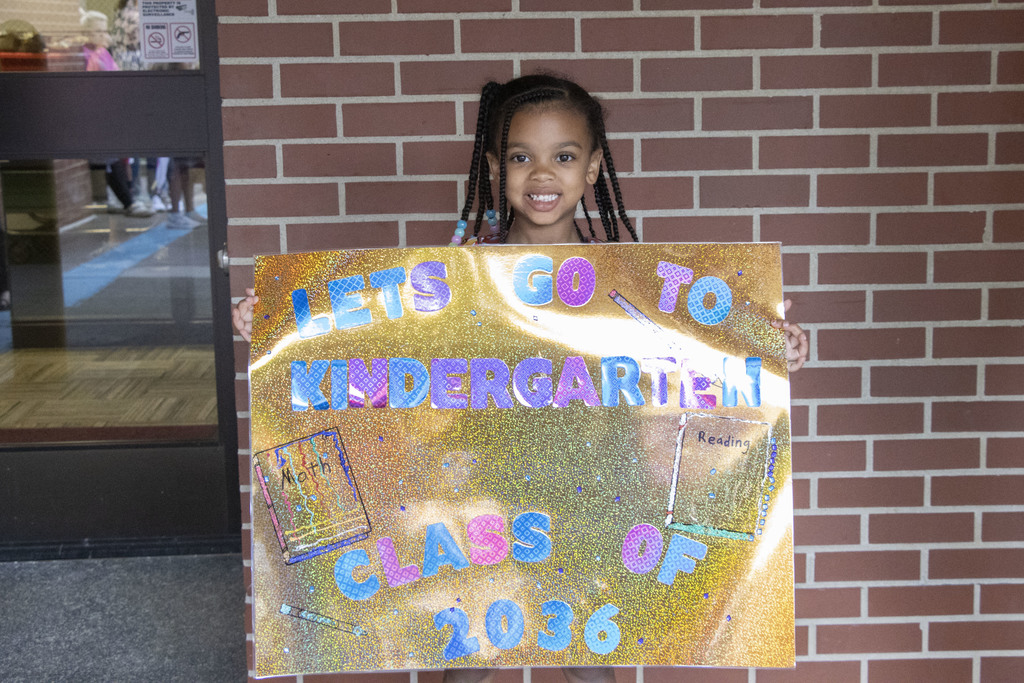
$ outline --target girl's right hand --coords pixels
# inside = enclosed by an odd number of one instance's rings
[[[232,322],[236,330],[247,342],[251,340],[252,323],[254,307],[259,299],[255,294],[255,290],[246,288],[246,292],[247,296],[238,302],[232,309]]]

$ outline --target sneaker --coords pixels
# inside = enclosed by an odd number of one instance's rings
[[[129,208],[124,212],[131,217],[146,218],[154,215],[154,211],[147,206],[143,201],[139,200],[133,202]]]
[[[154,195],[152,198],[152,207],[153,211],[158,212],[163,212],[167,211],[167,205],[163,201],[159,195]]]
[[[186,213],[187,217],[199,223],[207,223],[207,218],[198,212],[194,210]]]
[[[167,226],[172,229],[191,229],[200,224],[182,213],[169,213],[167,216]]]

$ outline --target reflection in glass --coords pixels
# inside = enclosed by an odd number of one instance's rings
[[[0,189],[4,208],[0,257],[0,442],[213,440],[217,429],[209,249],[202,159],[138,158],[133,159],[0,161]]]
[[[143,51],[139,0],[93,0],[87,3],[80,0],[1,0],[0,5],[0,71],[15,72],[62,71],[126,71],[199,69],[195,22],[168,20],[164,31],[151,37],[153,50]],[[194,2],[175,3],[186,13],[195,13]],[[156,45],[164,35],[164,44]]]

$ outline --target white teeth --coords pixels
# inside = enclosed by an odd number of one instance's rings
[[[556,194],[546,194],[542,195],[534,194],[529,194],[530,198],[535,201],[545,202],[554,201],[557,199],[558,195]]]

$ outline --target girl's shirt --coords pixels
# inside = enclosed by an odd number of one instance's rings
[[[488,233],[469,237],[459,246],[469,246],[492,245],[501,244],[500,238],[497,233]],[[594,244],[600,244],[604,242],[596,237],[589,237],[585,243]]]

